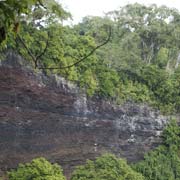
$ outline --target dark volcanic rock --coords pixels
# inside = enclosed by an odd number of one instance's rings
[[[144,153],[158,145],[160,141],[160,134],[168,119],[162,116],[158,112],[154,111],[146,105],[140,105],[129,103],[120,106],[114,105],[111,103],[96,99],[88,99],[84,93],[79,90],[76,86],[67,82],[61,77],[53,76],[48,77],[39,72],[35,73],[26,64],[26,67],[22,64],[23,60],[19,56],[9,53],[7,60],[1,63],[0,70],[0,168],[2,171],[16,167],[18,163],[30,161],[34,157],[44,156],[52,162],[57,162],[62,165],[67,176],[75,166],[83,163],[87,159],[92,159],[101,154],[107,152],[112,152],[121,157],[125,157],[130,161],[136,161],[142,158]]]

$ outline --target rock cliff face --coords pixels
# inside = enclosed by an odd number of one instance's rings
[[[160,115],[158,112],[154,111],[146,105],[140,105],[129,103],[119,106],[113,104],[99,99],[88,99],[85,94],[80,91],[77,87],[60,77],[54,76],[47,77],[41,73],[35,73],[27,66],[21,65],[23,61],[19,56],[9,53],[7,60],[1,63],[0,68],[0,168],[2,171],[16,167],[19,162],[26,162],[36,157],[43,156],[53,162],[57,162],[61,164],[67,176],[75,166],[83,163],[87,159],[92,159],[101,154],[107,152],[112,152],[121,157],[125,157],[130,161],[136,161],[142,158],[145,152],[155,147],[160,141],[160,134],[168,119]]]

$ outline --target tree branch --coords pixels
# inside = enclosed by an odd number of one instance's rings
[[[49,43],[49,32],[47,32],[48,36],[47,41],[46,39],[46,44],[44,49],[40,54],[36,56],[36,60],[38,61],[45,53],[48,47]]]
[[[48,33],[48,37],[46,41],[46,44],[44,49],[39,55],[35,56],[33,54],[30,49],[29,49],[24,41],[20,36],[21,35],[17,35],[17,37],[23,45],[24,47],[27,51],[29,55],[32,59],[34,63],[35,69],[38,68],[38,61],[45,53],[48,47],[49,43],[49,31]]]
[[[24,47],[27,51],[29,55],[32,59],[34,63],[35,69],[37,68],[40,69],[46,69],[50,70],[57,69],[63,69],[70,68],[77,65],[88,58],[90,56],[98,49],[103,46],[107,44],[110,40],[112,34],[112,30],[110,26],[109,29],[109,33],[107,39],[101,44],[97,46],[86,55],[78,60],[78,58],[72,57],[77,60],[77,61],[67,66],[63,66],[51,67],[47,68],[49,67],[43,67],[41,66],[43,65],[39,66],[39,60],[45,53],[48,47],[49,43],[49,31],[48,34],[48,38],[46,42],[46,45],[44,49],[39,55],[35,56],[33,54],[31,51],[26,45],[24,41],[20,36],[21,35],[17,35],[17,37],[20,41]]]
[[[88,58],[90,56],[98,49],[103,46],[107,44],[110,40],[112,34],[112,30],[110,26],[109,29],[109,31],[108,38],[101,44],[97,46],[86,55],[85,56],[81,58],[77,61],[76,62],[71,64],[71,65],[59,67],[52,67],[48,68],[42,67],[37,67],[40,69],[46,69],[50,70],[57,69],[63,69],[70,68],[77,65]],[[77,59],[76,57],[75,59]]]
[[[20,36],[20,35],[17,34],[17,38],[22,44],[28,53],[30,57],[31,57],[34,63],[35,67],[36,69],[37,67],[37,62],[35,57],[32,53],[30,49],[28,48],[23,40]]]

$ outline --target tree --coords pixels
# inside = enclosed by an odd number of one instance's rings
[[[42,158],[39,158],[32,160],[30,163],[20,164],[16,170],[11,170],[13,171],[8,172],[8,176],[9,180],[65,180],[65,177],[63,176],[61,167],[57,164],[53,164],[49,163],[46,159]]]
[[[89,160],[87,162],[84,166],[80,166],[74,171],[72,175],[71,180],[126,180],[124,179],[131,180],[144,180],[144,177],[139,173],[138,173],[131,169],[131,167],[127,165],[126,161],[125,160],[116,158],[114,155],[108,154],[106,154],[102,156],[97,158],[94,162]]]
[[[38,5],[42,5],[42,4],[41,0],[24,0],[18,1],[12,0],[14,1],[7,0],[5,1],[0,1],[0,43],[2,43],[5,39],[8,32],[9,31],[13,29],[16,33],[19,25],[19,18],[23,12],[25,15],[27,12],[28,14],[30,10],[31,11],[32,6]]]
[[[174,119],[170,121],[172,122],[171,123],[167,125],[167,126],[164,130],[162,135],[163,139],[163,144],[169,148],[173,147],[172,146],[176,147],[177,152],[178,151],[180,147],[180,128],[177,123],[175,119]]]
[[[177,124],[175,120],[171,120],[173,121],[169,124],[167,126],[164,130],[162,135],[163,139],[162,145],[145,155],[144,160],[140,162],[137,163],[134,167],[135,170],[143,174],[145,178],[145,180],[179,180],[180,178],[180,159],[179,155],[180,139],[179,135],[180,133],[180,128]]]
[[[19,1],[13,0],[6,0],[4,1],[0,1],[0,46],[6,38],[9,32],[13,32],[16,34],[18,33],[20,24],[21,24],[21,21],[33,22],[37,21],[36,25],[43,21],[45,23],[47,18],[50,19],[51,17],[51,21],[57,21],[63,19],[65,19],[71,15],[65,11],[64,10],[59,3],[58,3],[54,0],[23,0]]]
[[[35,68],[40,69],[47,74],[50,73],[55,73],[64,77],[69,80],[73,81],[86,91],[90,97],[94,95],[104,97],[119,103],[127,101],[148,103],[164,112],[169,114],[180,111],[179,73],[178,72],[180,46],[180,28],[179,24],[180,14],[177,10],[168,8],[164,6],[158,8],[156,5],[146,6],[135,3],[126,6],[116,11],[110,12],[104,17],[85,17],[82,22],[74,26],[64,26],[63,21],[70,15],[54,0],[43,0],[43,5],[39,4],[28,8],[32,9],[26,14],[21,13],[18,17],[21,24],[19,31],[15,37],[13,32],[7,34],[6,50],[11,49],[21,54],[22,56],[31,61]]]
[[[156,58],[158,53],[161,48],[166,48],[171,49],[173,45],[179,48],[179,38],[178,34],[179,30],[177,20],[180,16],[180,13],[175,9],[171,9],[165,6],[158,7],[154,4],[150,6],[146,6],[137,3],[133,4],[129,4],[125,6],[118,10],[110,12],[108,15],[113,18],[116,25],[117,32],[117,36],[123,32],[126,32],[122,39],[122,43],[124,38],[127,39],[127,36],[134,34],[138,37],[135,43],[141,51],[141,55],[140,56],[143,62],[147,64],[156,64]],[[174,55],[177,56],[177,51]],[[129,47],[127,45],[124,49]]]

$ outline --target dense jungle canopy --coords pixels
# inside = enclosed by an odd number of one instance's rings
[[[89,96],[98,96],[119,103],[130,101],[143,103],[147,103],[166,113],[171,113],[180,112],[180,69],[179,65],[180,59],[180,12],[176,9],[172,9],[164,6],[158,7],[156,5],[146,6],[134,3],[108,13],[103,17],[96,17],[92,16],[84,17],[83,21],[78,24],[71,26],[63,25],[64,20],[71,17],[70,13],[65,11],[60,4],[53,0],[48,1],[44,0],[18,1],[9,1],[0,1],[1,24],[0,25],[0,43],[1,55],[8,50],[12,50],[20,54],[32,63],[35,68],[41,69],[46,73],[55,73],[60,75],[84,88]],[[99,45],[106,41],[109,35],[109,27],[111,30],[111,36],[107,44],[99,48],[89,56],[86,56]]]

